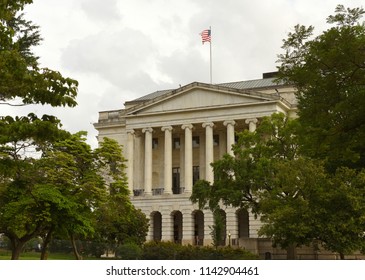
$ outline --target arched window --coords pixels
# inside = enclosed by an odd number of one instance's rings
[[[153,240],[156,241],[161,241],[162,237],[162,216],[160,212],[155,212],[151,213],[151,218],[153,230]]]
[[[198,210],[193,212],[194,226],[194,245],[204,245],[204,214],[202,211]]]
[[[238,237],[241,238],[249,238],[249,214],[247,210],[245,209],[240,209],[235,213],[237,214],[238,228]]]
[[[182,242],[182,235],[183,221],[183,217],[181,212],[179,211],[175,211],[172,213],[173,219],[173,239],[175,243],[181,244]]]

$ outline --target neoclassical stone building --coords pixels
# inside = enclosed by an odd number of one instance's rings
[[[259,124],[261,118],[276,112],[283,112],[289,116],[295,115],[296,106],[293,88],[275,83],[272,76],[265,74],[262,79],[220,84],[215,85],[195,82],[175,89],[158,91],[125,103],[125,109],[100,112],[98,121],[95,126],[99,133],[99,142],[105,137],[113,138],[123,145],[124,155],[127,160],[127,169],[128,183],[133,204],[144,212],[150,219],[150,228],[147,239],[152,240],[174,241],[184,244],[206,245],[211,244],[211,228],[213,221],[212,213],[208,210],[199,210],[197,205],[193,205],[189,199],[194,183],[201,178],[213,182],[214,176],[210,163],[220,158],[226,153],[231,153],[231,147],[235,140],[235,132],[247,129],[253,132]],[[260,224],[249,212],[231,208],[224,209],[226,232],[225,244],[244,246],[257,253],[261,251],[257,241]]]

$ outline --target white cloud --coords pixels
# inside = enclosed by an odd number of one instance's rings
[[[72,131],[83,130],[89,131],[91,144],[96,146],[96,132],[91,123],[97,121],[98,111],[120,109],[125,102],[160,89],[173,88],[195,81],[209,82],[209,44],[202,45],[198,33],[212,25],[213,81],[214,83],[260,78],[262,73],[275,70],[275,64],[283,40],[295,24],[314,25],[319,32],[326,28],[326,19],[334,10],[338,3],[332,0],[262,0],[258,1],[216,0],[152,0],[62,0],[35,0],[26,8],[27,18],[39,25],[44,42],[34,50],[41,58],[42,65],[61,72],[65,76],[77,79],[80,83],[77,107],[72,109],[58,108],[36,108],[37,112],[45,111],[57,114],[66,128]],[[361,7],[363,0],[349,0],[344,4],[350,7]],[[13,108],[1,111],[13,113]]]
[[[92,21],[97,21],[98,23],[105,24],[112,24],[114,20],[115,21],[119,20],[121,17],[121,15],[118,9],[117,5],[118,1],[116,0],[101,1],[99,0],[83,0],[80,4],[82,9],[90,19]]]

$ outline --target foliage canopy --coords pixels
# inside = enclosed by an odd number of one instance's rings
[[[281,80],[294,85],[297,89],[297,93],[300,122],[305,130],[303,136],[306,141],[306,151],[309,156],[328,160],[327,166],[333,173],[339,166],[347,166],[353,168],[365,168],[365,149],[362,140],[365,136],[365,115],[363,111],[365,104],[365,24],[360,20],[365,12],[362,8],[346,8],[342,5],[338,5],[334,15],[327,17],[327,23],[335,25],[313,39],[313,28],[297,25],[284,41],[283,48],[285,52],[279,56],[279,71]]]
[[[74,246],[75,256],[81,257],[77,250],[75,239],[98,236],[111,242],[110,232],[117,233],[113,240],[123,240],[132,235],[136,243],[142,243],[146,235],[147,220],[143,214],[132,206],[129,200],[129,193],[126,186],[125,163],[121,148],[117,142],[109,139],[104,139],[99,148],[93,151],[87,143],[84,132],[72,134],[61,129],[61,122],[54,116],[37,116],[34,112],[24,116],[0,116],[0,233],[8,237],[12,246],[12,259],[18,259],[24,245],[34,237],[40,236],[44,239],[42,258],[46,258],[46,248],[54,235],[70,238]],[[33,0],[1,0],[0,5],[0,106],[24,106],[32,104],[73,107],[77,105],[76,101],[78,82],[72,78],[64,77],[60,72],[41,67],[32,49],[41,42],[39,27],[26,20],[21,12],[26,4],[31,4]],[[104,229],[96,223],[104,220]],[[110,223],[106,223],[109,217]]]

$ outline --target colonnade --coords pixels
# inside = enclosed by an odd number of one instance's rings
[[[214,179],[213,169],[210,164],[214,161],[214,154],[213,150],[214,146],[213,137],[214,122],[206,122],[199,124],[186,123],[180,126],[184,133],[185,144],[184,147],[184,183],[184,193],[191,193],[193,185],[193,147],[192,143],[193,137],[193,128],[201,125],[205,130],[205,180],[212,183]],[[144,195],[152,195],[152,138],[153,131],[160,129],[164,134],[164,194],[172,194],[172,132],[174,128],[169,125],[159,127],[146,127],[141,130],[144,135],[145,142],[144,151]],[[133,187],[134,169],[133,171],[135,152],[134,154],[135,136],[135,129],[127,129],[127,158],[128,162],[127,173],[129,189],[133,194]],[[227,120],[222,123],[226,127],[227,137],[226,141],[227,145],[226,152],[233,155],[232,146],[235,142],[235,129],[236,121],[232,120]],[[251,132],[255,131],[258,120],[256,118],[244,119]]]

